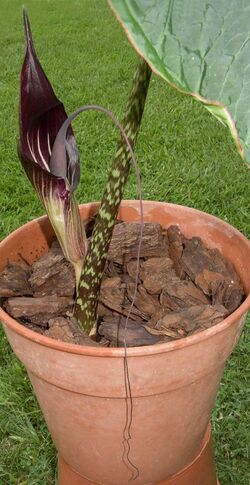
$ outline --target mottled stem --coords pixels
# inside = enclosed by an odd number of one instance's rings
[[[108,250],[120,203],[122,198],[130,167],[131,157],[128,147],[125,144],[122,138],[118,145],[114,160],[109,175],[108,180],[97,217],[85,260],[83,269],[79,284],[76,304],[75,309],[75,315],[81,328],[89,333],[96,322],[96,310],[101,280],[105,266]],[[151,69],[143,59],[140,59],[135,74],[124,120],[122,124],[132,146],[134,146],[139,129],[143,113],[151,74]]]

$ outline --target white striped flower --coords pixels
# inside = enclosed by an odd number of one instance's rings
[[[24,22],[26,41],[26,51],[21,73],[20,105],[19,116],[20,137],[18,150],[20,159],[27,175],[37,192],[50,220],[65,256],[75,267],[77,282],[79,279],[87,247],[86,238],[77,204],[74,195],[74,191],[79,183],[80,175],[79,155],[71,126],[67,129],[66,144],[66,156],[51,157],[54,142],[58,132],[67,117],[64,107],[55,94],[43,70],[35,52],[32,40],[29,19],[24,8]]]

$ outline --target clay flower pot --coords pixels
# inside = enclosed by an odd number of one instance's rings
[[[162,483],[172,485],[213,485],[217,484],[210,442],[209,420],[226,360],[238,341],[250,302],[250,245],[246,238],[234,228],[212,216],[186,207],[157,202],[144,202],[144,220],[158,221],[165,227],[178,223],[185,236],[201,236],[209,247],[217,247],[234,265],[243,282],[248,297],[236,311],[220,323],[202,332],[180,340],[152,346],[132,348],[127,349],[129,371],[133,400],[132,436],[130,458],[140,472],[135,484]],[[5,331],[13,350],[26,367],[39,403],[59,454],[59,485],[83,485],[91,482],[118,485],[127,484],[131,476],[122,459],[123,451],[123,432],[125,421],[124,349],[120,348],[93,348],[64,343],[35,333],[16,322],[1,309],[0,315]],[[19,254],[31,262],[46,251],[54,234],[46,216],[22,226],[0,244],[1,270],[5,267],[7,260],[19,260]],[[139,220],[139,202],[123,201],[118,218],[128,221]],[[82,218],[86,218],[96,212],[97,204],[86,204],[81,207]]]

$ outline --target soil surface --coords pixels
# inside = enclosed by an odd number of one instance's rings
[[[25,260],[18,263],[10,262],[0,276],[0,297],[3,308],[20,323],[35,331],[53,338],[72,343],[95,346],[120,347],[126,343],[127,347],[148,345],[175,340],[194,334],[217,324],[236,309],[245,297],[241,282],[232,265],[217,249],[208,249],[197,236],[187,240],[176,225],[163,230],[159,223],[144,222],[140,257],[137,261],[140,224],[118,222],[115,227],[100,290],[98,309],[97,335],[95,341],[79,329],[72,315],[73,311],[75,291],[74,271],[70,263],[65,259],[57,241],[53,242],[49,251],[41,257],[31,266]],[[92,235],[93,219],[85,223],[88,235]]]

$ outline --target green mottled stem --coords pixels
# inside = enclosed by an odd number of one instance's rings
[[[130,167],[131,157],[128,147],[125,144],[122,138],[118,145],[115,157],[112,165],[107,184],[101,203],[99,212],[97,216],[93,232],[86,256],[82,273],[80,280],[75,310],[75,315],[81,328],[85,331],[89,333],[96,322],[96,311],[100,285],[106,261],[107,254],[120,203],[122,198]],[[151,70],[144,60],[140,59],[136,70],[123,124],[124,129],[132,146],[134,146],[139,129],[144,109],[151,74]]]

